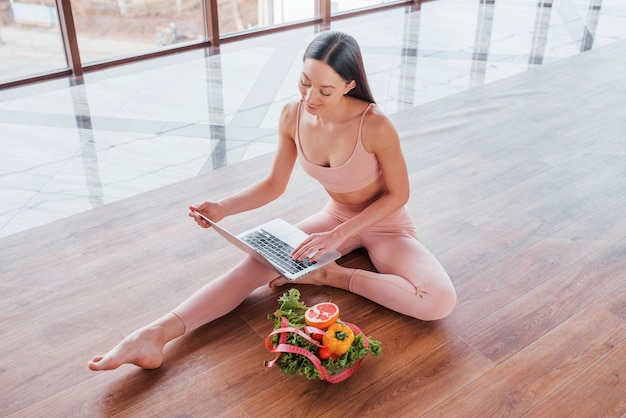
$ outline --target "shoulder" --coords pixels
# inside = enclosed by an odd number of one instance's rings
[[[295,132],[296,121],[297,117],[298,108],[301,102],[300,100],[295,100],[289,102],[283,106],[280,116],[279,121],[279,130],[282,132],[287,132],[291,133]]]
[[[399,142],[399,138],[395,127],[386,114],[376,105],[371,105],[372,108],[369,110],[363,122],[362,133],[362,141],[367,150],[374,152],[381,147],[386,147],[392,144]]]

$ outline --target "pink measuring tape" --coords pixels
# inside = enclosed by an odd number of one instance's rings
[[[302,329],[290,327],[286,318],[282,318],[281,323],[282,327],[269,334],[265,341],[265,345],[268,351],[278,354],[272,361],[265,362],[266,367],[272,367],[280,357],[281,353],[295,353],[306,357],[316,368],[324,380],[334,383],[338,383],[352,376],[361,366],[363,358],[359,359],[355,364],[339,373],[334,375],[330,375],[317,356],[308,350],[303,348],[286,343],[288,333],[295,333],[318,347],[322,346],[319,342],[311,338],[309,334],[316,334],[321,335],[326,333],[324,331],[314,327],[306,326]],[[343,321],[343,323],[351,328],[356,335],[363,333],[356,325]],[[279,334],[279,340],[277,345],[273,345],[271,341],[271,336]],[[367,338],[364,335],[363,340],[364,345],[367,349],[369,345]]]

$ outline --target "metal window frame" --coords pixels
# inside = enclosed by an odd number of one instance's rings
[[[56,0],[63,42],[69,68],[36,76],[27,76],[21,79],[0,83],[0,89],[21,86],[52,79],[70,76],[80,78],[84,73],[129,63],[168,55],[193,49],[208,48],[210,53],[218,52],[221,44],[298,28],[315,25],[320,25],[324,28],[328,28],[332,21],[353,17],[392,8],[412,6],[419,7],[422,3],[434,0],[404,0],[336,14],[331,14],[331,0],[316,0],[316,4],[319,15],[311,19],[291,24],[275,25],[270,27],[224,35],[219,34],[219,14],[217,0],[202,0],[205,26],[205,40],[146,53],[119,58],[115,58],[101,62],[84,65],[81,60],[71,4],[71,0]]]

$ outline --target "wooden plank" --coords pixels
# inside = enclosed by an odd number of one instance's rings
[[[626,279],[620,285],[610,291],[596,302],[596,304],[604,308],[626,321]]]
[[[481,356],[460,340],[456,338],[446,342],[432,351],[422,358],[418,358],[386,377],[381,379],[355,396],[339,404],[321,416],[330,417],[340,416],[348,411],[355,416],[416,416],[436,406],[448,398],[449,394],[457,392],[493,368],[493,364]]]
[[[183,408],[184,404],[174,404],[165,394],[183,388],[197,376],[209,374],[208,380],[217,379],[217,385],[224,377],[220,364],[226,363],[230,369],[239,369],[244,372],[262,369],[262,360],[259,354],[256,358],[256,367],[233,367],[231,363],[236,356],[247,357],[250,349],[262,347],[262,340],[233,313],[175,341],[166,347],[163,367],[146,371],[130,365],[124,366],[115,371],[95,373],[86,369],[86,362],[95,351],[105,347],[111,347],[118,342],[121,336],[119,331],[111,330],[108,334],[115,334],[105,341],[100,338],[97,345],[93,339],[86,340],[81,344],[79,353],[74,352],[79,344],[74,344],[71,349],[48,355],[46,369],[38,368],[38,362],[30,366],[25,361],[8,369],[2,376],[12,383],[3,397],[16,409],[11,411],[6,404],[0,413],[17,411],[22,406],[21,416],[112,415],[125,411],[146,400],[150,403],[163,396],[161,405],[170,403],[173,408]],[[196,389],[181,398],[188,400],[187,396],[196,396]],[[58,378],[64,385],[49,385]],[[75,379],[69,379],[68,373],[75,375]]]
[[[562,323],[579,312],[585,307],[593,303],[600,297],[623,281],[622,272],[626,271],[626,248],[620,242],[616,242],[589,256],[512,303],[485,320],[460,333],[461,337],[476,349],[496,363],[501,363],[525,348]],[[500,325],[507,324],[505,328]]]
[[[597,361],[530,411],[524,416],[529,418],[536,417],[565,416],[573,418],[578,417],[582,418],[591,417],[621,417],[626,415],[626,380],[623,375],[626,368],[626,343],[624,341],[606,354],[606,356]]]
[[[467,387],[458,392],[429,412],[428,417],[450,417],[461,411],[467,416],[478,417],[496,416],[501,417],[514,417],[522,415],[545,400],[552,394],[574,379],[596,362],[604,363],[604,357],[616,347],[626,341],[626,323],[595,305],[591,305],[572,318],[559,326],[516,355],[503,362]],[[600,328],[597,324],[604,324]]]
[[[187,415],[210,416],[216,416],[233,408],[250,397],[261,391],[275,391],[274,387],[284,381],[285,377],[276,374],[264,367],[263,363],[267,358],[267,352],[262,344],[250,345],[248,351],[241,353],[233,353],[226,355],[227,361],[196,375],[190,377],[183,382],[167,390],[159,389],[158,396],[150,396],[128,405],[123,414],[129,416],[147,415],[174,416],[180,415],[183,410]]]

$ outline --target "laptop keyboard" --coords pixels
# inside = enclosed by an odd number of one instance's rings
[[[296,273],[305,269],[310,265],[316,264],[315,261],[309,263],[308,258],[301,262],[292,259],[291,254],[294,248],[262,229],[258,229],[240,238],[249,244],[263,255],[274,263],[280,266],[290,273]]]

